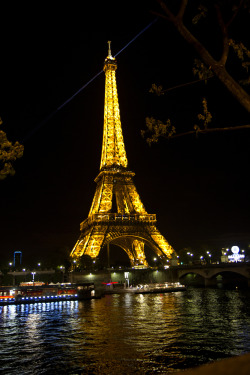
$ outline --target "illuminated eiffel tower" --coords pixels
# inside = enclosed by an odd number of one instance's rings
[[[117,63],[115,58],[111,56],[110,41],[109,46],[108,55],[104,62],[105,82],[105,97],[103,138],[100,171],[95,180],[97,184],[96,190],[90,211],[88,217],[80,225],[81,234],[71,253],[71,257],[76,258],[80,257],[85,254],[94,259],[97,257],[101,249],[106,245],[113,244],[122,248],[127,254],[130,260],[131,266],[148,266],[144,251],[144,245],[146,245],[154,251],[163,261],[169,259],[174,250],[156,228],[156,215],[147,213],[133,182],[134,173],[128,169],[128,165],[122,132],[116,82],[116,75]]]

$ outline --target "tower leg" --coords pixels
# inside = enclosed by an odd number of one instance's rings
[[[133,247],[135,255],[135,265],[142,265],[147,267],[148,265],[148,261],[147,263],[144,251],[144,242],[138,240],[134,240],[133,243]]]

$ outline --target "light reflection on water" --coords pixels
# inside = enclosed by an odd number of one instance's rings
[[[65,301],[25,305],[0,307],[0,334],[1,350],[0,362],[1,370],[6,374],[104,374],[147,374],[171,372],[187,368],[218,359],[250,352],[250,291],[206,289],[188,289],[188,291],[165,294],[143,295],[108,295],[101,299],[80,302],[74,301]]]

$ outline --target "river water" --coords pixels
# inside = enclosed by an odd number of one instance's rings
[[[108,295],[100,299],[85,301],[66,301],[25,305],[0,307],[0,372],[6,375],[13,374],[30,374],[34,375],[45,374],[96,374],[100,375],[157,374],[171,373],[223,358],[250,352],[250,290],[227,290],[190,288],[186,291],[164,294],[142,295],[125,294],[121,295]]]

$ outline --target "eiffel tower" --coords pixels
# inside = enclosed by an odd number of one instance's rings
[[[128,163],[124,143],[121,124],[117,91],[116,78],[117,60],[111,55],[110,42],[109,43],[108,55],[104,62],[105,84],[104,125],[100,171],[95,180],[97,185],[92,205],[87,218],[80,225],[80,236],[70,255],[74,258],[78,258],[85,254],[94,259],[97,257],[101,249],[106,245],[113,244],[122,248],[127,254],[130,260],[131,266],[148,266],[144,250],[145,245],[152,249],[163,262],[170,258],[174,250],[160,233],[156,227],[156,214],[148,214],[140,198],[133,181],[134,173],[128,169]]]

